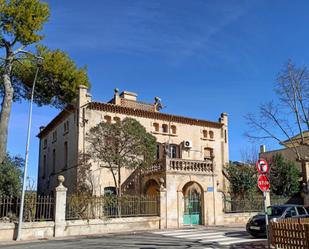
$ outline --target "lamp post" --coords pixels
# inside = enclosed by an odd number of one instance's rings
[[[23,175],[23,179],[22,192],[20,205],[19,216],[18,227],[17,232],[17,236],[16,240],[21,240],[21,231],[23,219],[24,206],[25,192],[26,188],[27,172],[28,165],[29,149],[31,130],[32,116],[32,112],[34,93],[35,87],[39,70],[39,66],[37,64],[37,70],[36,68],[35,76],[33,82],[31,93],[30,105],[28,117],[28,123],[27,138],[25,156],[25,162]],[[44,58],[36,56],[34,57],[41,60]]]

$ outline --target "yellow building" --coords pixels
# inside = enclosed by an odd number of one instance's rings
[[[90,128],[103,121],[108,122],[116,122],[127,117],[133,118],[140,122],[147,130],[157,138],[158,158],[158,163],[145,171],[140,176],[136,170],[122,169],[122,189],[124,193],[133,194],[153,194],[162,191],[166,191],[167,212],[167,227],[179,227],[185,224],[221,224],[223,220],[221,191],[226,191],[226,182],[222,172],[222,166],[229,162],[228,145],[228,114],[222,113],[217,122],[197,119],[169,114],[160,112],[160,102],[157,97],[153,104],[139,102],[135,93],[125,91],[120,94],[116,88],[113,99],[106,103],[92,101],[91,96],[85,87],[81,86],[75,106],[67,108],[57,115],[46,127],[42,127],[39,134],[40,144],[38,183],[38,191],[42,194],[51,193],[57,184],[57,175],[65,175],[66,180],[65,184],[69,192],[74,192],[78,179],[78,160],[79,154],[87,151],[87,143],[85,137]],[[115,188],[111,173],[108,169],[100,167],[99,163],[92,163],[91,178],[94,185],[94,195],[101,195]],[[194,208],[196,216],[188,218],[187,213]]]

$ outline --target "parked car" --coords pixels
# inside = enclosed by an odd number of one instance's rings
[[[300,205],[287,204],[283,205],[278,205],[270,206],[267,208],[268,220],[270,221],[274,219],[295,218],[302,218],[309,217],[309,215],[306,209],[302,206]],[[266,229],[265,214],[259,214],[250,218],[247,223],[246,228],[247,232],[253,236],[256,237],[265,237],[266,235]]]

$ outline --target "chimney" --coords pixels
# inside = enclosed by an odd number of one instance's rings
[[[82,107],[83,106],[90,102],[91,102],[91,94],[87,92],[88,88],[88,87],[84,85],[79,85],[78,90],[78,108]]]
[[[219,122],[227,126],[228,124],[228,114],[226,113],[221,113],[221,115],[219,119]]]
[[[266,146],[264,145],[260,145],[260,153],[265,153],[266,151]]]
[[[120,97],[124,99],[133,101],[137,101],[137,94],[133,92],[123,91],[120,95]]]

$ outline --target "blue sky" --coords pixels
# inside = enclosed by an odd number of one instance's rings
[[[289,58],[299,65],[309,64],[309,14],[309,1],[299,1],[228,0],[224,1],[196,0],[192,1],[176,0],[128,0],[124,1],[114,0],[67,0],[65,1],[48,1],[51,9],[51,16],[43,31],[45,38],[42,43],[52,48],[59,48],[67,52],[79,66],[87,66],[92,87],[91,92],[94,100],[105,101],[111,99],[114,88],[138,92],[140,100],[151,102],[155,96],[160,96],[166,108],[164,112],[211,120],[217,120],[221,112],[227,112],[229,117],[230,160],[241,160],[241,152],[252,146],[243,135],[247,128],[243,115],[249,112],[256,112],[259,105],[265,101],[273,99],[273,85],[277,74]],[[26,138],[28,102],[14,103],[10,125],[8,150],[13,154],[24,155]],[[38,140],[35,136],[41,125],[45,125],[60,111],[49,107],[36,108],[34,110],[29,163],[29,176],[35,180],[37,176]],[[267,142],[268,149],[276,148],[276,143]]]

